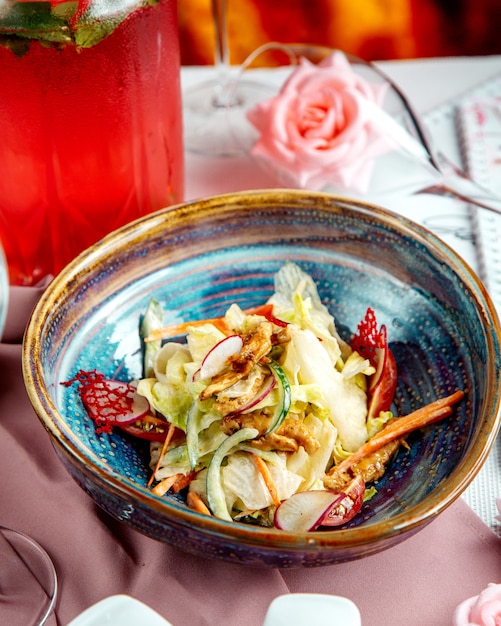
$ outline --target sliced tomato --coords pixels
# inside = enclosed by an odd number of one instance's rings
[[[282,327],[286,327],[289,323],[274,317],[273,312],[273,305],[268,303],[261,305],[248,309],[244,311],[247,315],[260,315],[264,317],[269,321],[278,326]]]
[[[397,365],[392,351],[387,346],[380,358],[383,362],[378,379],[374,384],[370,386],[369,393],[369,397],[368,418],[377,417],[383,411],[389,411],[394,398],[397,384]]]
[[[362,476],[358,475],[349,483],[343,491],[345,497],[340,501],[336,501],[331,509],[327,513],[321,522],[320,526],[338,526],[348,522],[355,517],[362,507],[365,490],[365,482]]]
[[[375,312],[369,307],[364,318],[358,326],[358,331],[351,340],[351,347],[368,360],[375,368],[375,373],[370,377],[368,394],[369,398],[368,407],[368,418],[378,416],[380,412],[389,410],[393,401],[397,384],[397,368],[395,358],[388,344],[386,326],[382,325],[378,328]]]
[[[151,416],[146,416],[132,423],[122,424],[116,424],[119,428],[128,434],[135,437],[146,440],[163,442],[166,438],[169,427],[169,423],[162,419]]]

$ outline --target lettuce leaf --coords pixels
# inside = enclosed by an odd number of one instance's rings
[[[155,378],[139,380],[137,388],[137,392],[141,395],[147,398],[151,406],[165,417],[170,423],[183,430],[186,430],[186,417],[193,399],[186,386],[180,386],[158,382]]]
[[[359,387],[352,378],[347,379],[333,367],[329,356],[322,343],[318,339],[313,332],[290,325],[289,332],[291,339],[285,351],[294,350],[294,357],[297,361],[298,367],[298,383],[303,384],[311,384],[318,385],[321,390],[325,406],[329,409],[330,418],[337,429],[343,446],[347,451],[356,451],[367,439],[366,417],[367,413],[367,397],[365,391]]]
[[[319,441],[320,445],[319,449],[313,455],[308,455],[302,446],[297,451],[288,457],[287,464],[287,468],[292,472],[301,477],[303,481],[300,490],[303,491],[311,489],[321,481],[332,460],[333,453],[337,438],[337,430],[329,419],[322,420],[311,414],[305,418],[304,423],[310,430],[315,438]]]
[[[252,510],[265,508],[274,504],[263,479],[250,455],[243,452],[236,452],[228,457],[228,464],[222,468],[222,482],[229,511],[238,503],[242,503],[244,509]],[[277,490],[280,500],[288,499],[296,491],[302,481],[300,477],[289,471],[284,463],[280,464],[268,464],[271,476]]]

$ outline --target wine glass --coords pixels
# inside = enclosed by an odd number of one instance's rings
[[[2,244],[0,240],[0,341],[1,339],[6,319],[9,295],[8,274],[8,270],[7,263]]]
[[[41,626],[45,625],[53,613],[57,595],[57,575],[53,564],[47,552],[36,542],[24,533],[0,526],[0,623],[12,626]]]
[[[187,89],[183,92],[184,139],[185,149],[196,153],[215,156],[231,156],[243,152],[242,146],[229,125],[229,115],[240,118],[245,116],[245,111],[257,102],[267,99],[273,92],[273,86],[244,78],[235,83],[229,57],[227,18],[227,0],[212,0],[211,4],[215,33],[215,60],[216,78]]]

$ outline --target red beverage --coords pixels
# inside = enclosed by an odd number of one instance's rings
[[[0,235],[8,260],[11,284],[34,284],[46,276],[58,272],[81,251],[111,231],[142,215],[183,200],[184,182],[179,48],[175,0],[162,0],[139,3],[134,0],[80,1],[76,14],[68,14],[77,4],[70,2],[9,2],[0,0]],[[95,15],[95,5],[113,8],[113,15]],[[28,40],[18,35],[29,32]]]

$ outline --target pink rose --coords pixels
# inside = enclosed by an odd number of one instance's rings
[[[477,596],[468,599],[461,603],[456,609],[453,622],[454,626],[499,626],[501,623],[501,584],[497,584],[491,583]]]
[[[248,112],[248,119],[259,132],[260,137],[252,149],[251,154],[272,162],[291,184],[301,187],[319,189],[328,184],[363,192],[369,185],[374,159],[393,148],[385,136],[387,129],[380,109],[386,88],[386,84],[372,84],[356,73],[343,53],[337,51],[316,66],[304,58],[285,83],[277,96],[256,106]]]

